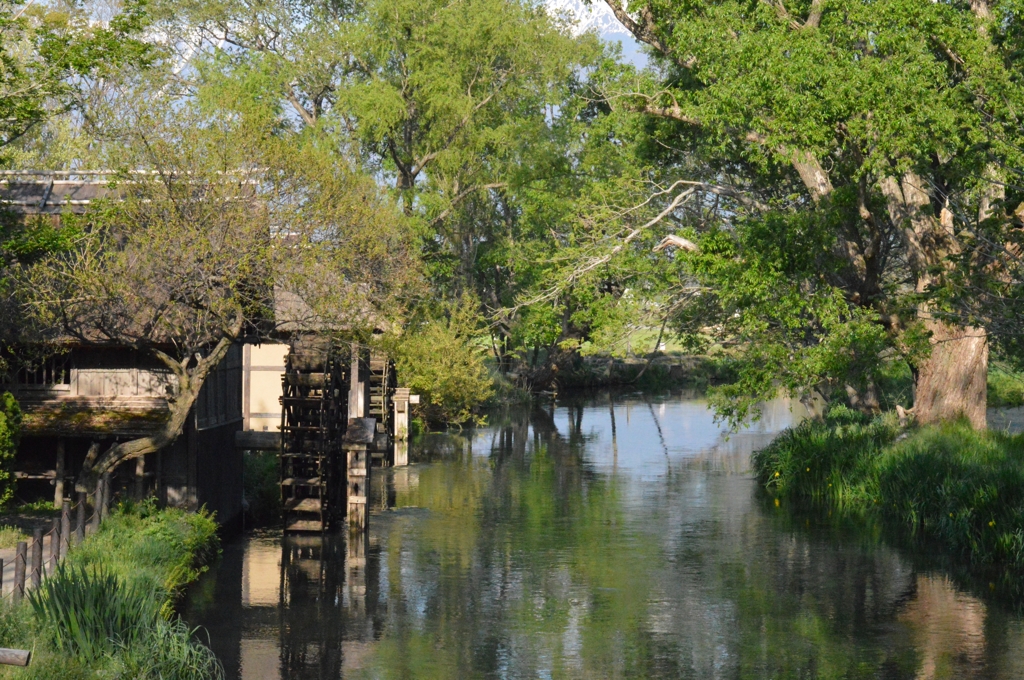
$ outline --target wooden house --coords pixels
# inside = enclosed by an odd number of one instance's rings
[[[128,347],[77,345],[70,341],[59,353],[14,372],[9,383],[0,387],[14,393],[23,410],[22,440],[15,461],[18,498],[25,501],[49,498],[57,502],[73,494],[74,482],[90,446],[96,441],[104,446],[150,434],[169,415],[167,398],[173,375],[153,359]],[[234,444],[235,433],[243,426],[243,346],[233,346],[224,360],[208,378],[180,436],[169,449],[121,465],[112,477],[113,489],[137,497],[154,494],[160,503],[194,509],[206,505],[223,525],[238,522],[242,509],[242,456]],[[90,202],[109,193],[103,174],[49,173],[0,173],[0,201],[5,209],[23,215],[52,215],[54,220],[65,211],[82,212]]]

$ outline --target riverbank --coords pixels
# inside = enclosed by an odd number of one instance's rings
[[[754,455],[753,464],[758,480],[778,502],[818,502],[840,512],[873,516],[897,526],[905,535],[934,543],[945,551],[980,565],[1000,565],[1024,570],[1024,436],[993,431],[975,432],[965,422],[902,430],[894,413],[868,419],[843,407],[833,408],[822,421],[808,421],[786,432]]]
[[[70,551],[60,570],[20,604],[5,602],[0,606],[0,646],[34,650],[32,662],[27,669],[6,668],[0,671],[0,677],[47,680],[148,679],[212,680],[221,677],[221,669],[210,651],[192,638],[191,631],[173,615],[173,606],[185,587],[197,579],[218,552],[217,526],[211,515],[172,509],[159,510],[149,502],[122,506],[105,520],[98,531]]]

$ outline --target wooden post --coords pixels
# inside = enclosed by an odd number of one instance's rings
[[[41,570],[41,576],[51,576],[55,568],[58,557],[57,551],[59,550],[59,532],[60,526],[59,519],[54,519],[49,533],[51,538],[51,542],[49,554],[44,560],[44,566]]]
[[[65,557],[70,546],[71,536],[71,505],[70,500],[66,499],[62,501],[61,524],[61,540],[59,552],[60,557]]]
[[[394,456],[393,466],[408,466],[408,456],[409,442],[406,440],[397,440],[393,444],[394,452]]]
[[[3,559],[0,559],[0,599],[2,599],[3,593],[3,583],[4,563]]]
[[[349,419],[342,446],[346,454],[347,504],[347,522],[351,532],[361,532],[366,530],[368,525],[368,505],[367,498],[369,491],[371,464],[371,454],[369,449],[373,442],[376,428],[375,419],[371,418]]]
[[[78,504],[76,512],[75,544],[78,545],[84,540],[85,534],[87,495],[85,492],[78,492]]]
[[[26,574],[27,550],[27,543],[23,541],[17,543],[15,562],[14,585],[13,595],[16,602],[21,600],[24,595]]]
[[[30,577],[32,586],[36,589],[40,584],[42,575],[43,549],[43,535],[41,529],[35,529],[33,536],[33,541],[31,559]]]
[[[349,419],[366,417],[368,397],[367,392],[368,381],[365,368],[366,362],[362,361],[362,348],[358,345],[353,345],[350,366],[350,390],[348,404],[348,413]]]
[[[20,666],[24,667],[29,665],[32,652],[29,650],[24,650],[5,648],[0,648],[0,665]]]
[[[145,456],[140,456],[137,460],[135,474],[135,491],[134,495],[137,500],[141,500],[143,497],[145,486],[144,482],[145,472]]]
[[[59,508],[63,502],[64,494],[64,483],[66,459],[65,450],[65,439],[60,437],[57,441],[56,453],[55,476],[54,507]]]
[[[61,556],[61,542],[62,544],[61,521],[59,518],[54,518],[53,523],[51,537],[50,555],[49,566],[47,572],[48,575],[52,575],[56,568],[58,562]]]

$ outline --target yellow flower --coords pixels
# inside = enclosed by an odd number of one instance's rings
[[[988,523],[989,527],[994,527],[995,525],[996,524],[994,520],[993,520]]]
[[[780,474],[777,470],[775,473],[775,477],[777,478],[781,475]]]
[[[810,471],[810,469],[808,466],[805,471],[808,472]]]
[[[780,502],[779,499],[776,498],[774,502],[775,506],[778,507],[780,506]]]

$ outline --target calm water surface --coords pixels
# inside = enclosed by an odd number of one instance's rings
[[[759,494],[749,471],[750,454],[800,417],[799,406],[781,400],[768,405],[763,421],[728,437],[716,426],[703,401],[678,397],[656,400],[606,396],[492,418],[490,426],[460,435],[430,435],[415,444],[410,467],[374,470],[371,527],[367,541],[282,537],[280,532],[253,533],[225,546],[222,562],[192,591],[182,613],[191,624],[204,626],[231,679],[451,678],[1024,678],[1024,623],[1000,602],[962,592],[943,574],[863,533],[841,534],[818,527]]]

